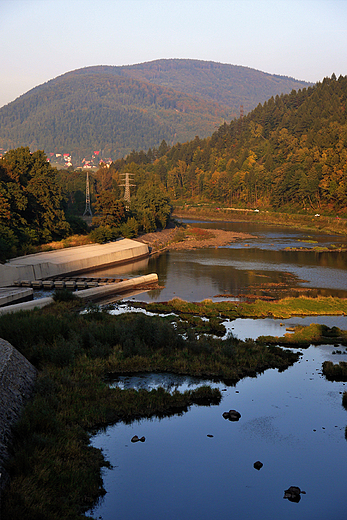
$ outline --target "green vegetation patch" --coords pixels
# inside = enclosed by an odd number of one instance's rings
[[[296,326],[293,333],[286,333],[283,337],[271,336],[262,336],[258,337],[257,342],[264,344],[286,345],[307,346],[314,344],[340,344],[347,345],[347,331],[342,330],[337,327],[330,328],[325,325],[317,324],[314,323],[307,326]]]
[[[110,376],[122,373],[164,371],[234,382],[247,375],[254,375],[270,367],[284,370],[298,359],[298,355],[274,346],[267,347],[252,341],[243,342],[230,337],[226,340],[196,335],[193,330],[183,336],[169,320],[135,313],[113,316],[94,306],[81,315],[80,300],[61,298],[50,306],[30,312],[4,315],[0,319],[0,336],[8,341],[32,362],[39,371],[33,395],[15,428],[11,459],[6,466],[11,480],[2,497],[1,518],[7,520],[15,518],[28,519],[82,519],[84,514],[104,492],[100,468],[108,465],[100,451],[90,446],[90,435],[98,428],[120,421],[131,421],[136,418],[163,416],[185,411],[194,403],[205,405],[217,404],[221,398],[220,390],[205,386],[194,391],[168,393],[162,387],[153,391],[111,388],[108,383]]]
[[[323,364],[323,373],[328,380],[333,381],[347,381],[347,362],[342,361],[337,364],[335,364],[330,361],[325,361]],[[344,392],[343,399],[343,404],[347,409],[347,392]]]
[[[162,313],[192,314],[196,316],[204,316],[210,318],[225,318],[229,319],[244,318],[261,318],[270,317],[284,319],[293,316],[326,315],[347,315],[347,299],[332,297],[323,297],[311,298],[302,296],[297,298],[290,297],[275,301],[271,301],[257,300],[253,302],[238,302],[232,301],[214,302],[208,299],[198,303],[187,302],[178,298],[175,298],[167,302],[145,304],[141,303],[133,304],[139,307],[146,308],[149,312]]]

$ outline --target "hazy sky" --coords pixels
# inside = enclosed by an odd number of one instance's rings
[[[34,87],[68,71],[91,65],[126,65],[163,58],[191,58],[251,67],[262,71],[314,82],[319,81],[333,73],[347,75],[347,0],[0,0],[1,44],[0,107]]]

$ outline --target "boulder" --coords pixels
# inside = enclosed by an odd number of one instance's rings
[[[145,442],[145,438],[143,435],[140,439],[137,435],[134,435],[131,440],[132,443],[141,442]]]
[[[284,492],[284,496],[283,498],[287,499],[290,501],[295,502],[299,502],[301,498],[301,494],[306,494],[306,492],[301,490],[299,487],[295,486],[291,486],[286,490]]]
[[[227,419],[231,421],[237,421],[241,418],[241,414],[238,411],[234,410],[230,410],[227,412],[223,412],[222,416],[227,420]]]

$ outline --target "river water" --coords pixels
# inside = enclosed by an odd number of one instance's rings
[[[274,294],[281,297],[289,294],[335,295],[347,298],[347,253],[315,252],[313,248],[317,246],[326,247],[342,245],[347,246],[347,238],[343,236],[304,232],[256,224],[235,222],[216,223],[208,222],[194,222],[194,227],[217,228],[252,234],[256,238],[238,241],[224,247],[200,249],[185,251],[170,251],[156,257],[152,257],[129,265],[92,272],[89,276],[131,277],[156,272],[159,278],[159,285],[164,288],[143,293],[135,299],[143,301],[166,301],[176,296],[188,301],[200,301],[207,298],[224,299],[223,294],[232,295],[237,298],[243,295],[251,294],[255,295]],[[302,251],[284,250],[288,247],[295,248],[306,247],[312,251]]]
[[[104,483],[107,493],[92,513],[95,518],[130,520],[170,520],[245,519],[258,518],[262,520],[342,520],[346,519],[347,445],[345,434],[347,412],[342,405],[342,394],[347,388],[345,383],[327,381],[321,374],[323,360],[347,361],[344,347],[322,345],[301,350],[300,361],[285,371],[269,370],[255,378],[245,378],[233,387],[210,381],[211,386],[221,388],[223,398],[219,406],[193,406],[185,413],[162,419],[142,420],[128,424],[118,423],[92,437],[92,445],[101,449],[114,468],[104,470]],[[346,254],[283,251],[284,247],[325,245],[347,243],[344,238],[310,233],[310,235],[276,228],[228,223],[223,227],[258,235],[255,239],[233,244],[225,248],[172,252],[116,272],[125,276],[157,272],[163,288],[136,296],[137,301],[164,301],[176,296],[193,301],[217,297],[224,293],[238,297],[273,287],[308,290],[313,294],[347,294]],[[237,320],[225,323],[228,329],[241,339],[267,334],[282,336],[287,326],[316,322],[347,329],[347,317],[292,318],[288,320]],[[115,383],[123,388],[155,388],[160,384],[171,390],[192,388],[205,382],[162,374],[140,375],[133,377],[119,377]],[[283,498],[285,489],[293,485],[306,491],[297,504]],[[235,408],[242,414],[238,423],[224,420],[222,412]],[[145,442],[131,443],[132,435],[145,436]],[[252,466],[258,459],[264,466],[258,471]],[[201,223],[203,227],[221,225]],[[339,349],[343,354],[333,354]]]

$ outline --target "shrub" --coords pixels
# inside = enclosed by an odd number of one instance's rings
[[[116,240],[120,235],[120,229],[117,227],[101,226],[99,227],[94,229],[90,234],[90,238],[93,242],[102,244],[108,242]]]

